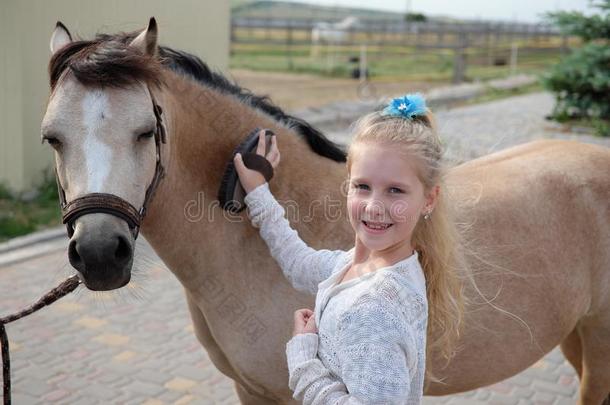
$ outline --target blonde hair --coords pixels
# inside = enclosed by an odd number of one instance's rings
[[[426,279],[428,306],[428,337],[433,328],[436,332],[436,337],[427,343],[426,355],[429,360],[432,353],[439,352],[448,362],[455,354],[454,347],[458,339],[464,316],[464,307],[463,284],[458,273],[458,268],[463,268],[464,262],[461,233],[452,216],[444,182],[446,168],[444,164],[442,143],[436,131],[431,112],[409,120],[376,112],[367,115],[358,120],[352,128],[354,138],[348,151],[347,164],[350,173],[355,145],[366,143],[380,143],[396,146],[418,162],[418,176],[427,194],[436,185],[441,186],[435,207],[428,220],[420,217],[413,231],[412,241],[418,253]],[[439,381],[426,369],[426,376],[433,381]]]

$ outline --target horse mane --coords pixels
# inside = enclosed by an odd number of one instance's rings
[[[304,138],[309,146],[315,153],[338,162],[346,162],[346,154],[338,145],[327,138],[317,129],[305,121],[286,113],[272,102],[268,96],[259,96],[231,81],[219,72],[215,72],[197,56],[164,46],[159,46],[159,54],[157,58],[145,55],[128,46],[138,33],[98,34],[94,40],[82,40],[74,41],[57,51],[52,57],[49,63],[50,89],[54,89],[62,75],[69,70],[83,85],[125,87],[137,80],[158,86],[162,85],[161,74],[163,66],[180,75],[189,77],[200,84],[235,96],[243,103],[267,114],[277,121],[291,129]]]

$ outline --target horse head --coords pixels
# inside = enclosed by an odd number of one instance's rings
[[[55,166],[64,220],[70,237],[68,253],[70,263],[79,273],[86,286],[92,290],[109,290],[122,287],[130,281],[134,254],[135,240],[148,203],[163,173],[161,154],[164,148],[165,136],[161,110],[155,101],[154,92],[159,86],[158,65],[154,63],[157,46],[157,28],[155,20],[151,19],[148,27],[138,35],[124,36],[121,41],[100,37],[93,41],[74,41],[64,24],[58,23],[52,35],[50,44],[52,55],[49,67],[51,86],[51,93],[42,124],[42,140],[54,148]]]

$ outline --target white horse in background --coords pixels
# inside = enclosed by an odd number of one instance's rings
[[[330,46],[344,44],[348,42],[349,36],[349,30],[353,28],[359,24],[358,17],[350,16],[337,23],[320,22],[315,24],[311,34],[312,47],[311,48],[311,57],[316,59],[319,55],[321,45]]]

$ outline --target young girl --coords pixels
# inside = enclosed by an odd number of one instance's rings
[[[426,354],[438,348],[449,360],[462,317],[461,287],[454,271],[458,260],[455,231],[443,201],[441,160],[442,148],[423,99],[418,93],[394,99],[383,111],[367,115],[356,123],[354,139],[348,152],[349,189],[347,199],[348,216],[355,233],[355,246],[347,252],[312,249],[303,242],[284,217],[285,212],[272,195],[262,175],[245,167],[239,153],[234,160],[242,185],[247,193],[245,199],[253,225],[257,227],[286,276],[295,288],[316,294],[315,312],[305,309],[296,311],[293,337],[286,346],[290,385],[295,397],[305,404],[419,404],[423,394]],[[267,158],[274,168],[279,162],[280,156],[274,136]],[[426,344],[428,323],[435,326],[435,341]],[[264,155],[264,137],[261,133],[257,154]]]

